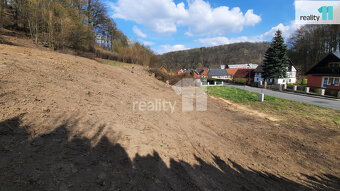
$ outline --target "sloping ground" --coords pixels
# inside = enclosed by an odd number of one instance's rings
[[[0,186],[1,190],[298,190],[319,189],[338,190],[340,179],[339,127],[328,127],[308,126],[303,123],[289,126],[267,117],[238,111],[222,101],[208,98],[208,112],[181,112],[181,97],[174,92],[171,87],[153,78],[140,66],[126,64],[118,66],[104,65],[92,60],[48,51],[5,45],[0,45]],[[136,101],[154,101],[159,99],[176,103],[175,111],[141,111],[133,109]]]

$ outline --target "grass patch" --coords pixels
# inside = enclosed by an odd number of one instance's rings
[[[249,91],[235,88],[231,87],[221,86],[219,87],[208,87],[208,93],[213,96],[220,97],[230,100],[234,102],[243,104],[247,105],[256,110],[267,112],[285,119],[311,120],[320,124],[325,125],[335,125],[340,126],[340,111],[299,102],[293,101],[288,100],[265,95],[265,102],[258,102],[258,93],[254,93]]]
[[[102,64],[113,66],[122,66],[126,64],[126,63],[115,61],[104,61],[106,62],[102,62]]]

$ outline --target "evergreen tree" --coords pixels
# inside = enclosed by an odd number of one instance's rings
[[[263,74],[264,79],[279,78],[285,78],[288,76],[286,76],[289,64],[289,59],[287,55],[287,51],[288,51],[287,47],[284,42],[284,40],[282,36],[282,31],[278,30],[275,35],[271,44],[268,50],[266,51],[264,60],[263,65]]]

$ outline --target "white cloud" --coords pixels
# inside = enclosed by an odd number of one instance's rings
[[[196,40],[206,46],[215,46],[227,44],[242,42],[256,42],[269,41],[274,37],[275,33],[277,30],[281,30],[283,32],[283,36],[286,40],[287,39],[302,25],[297,25],[293,20],[289,25],[285,25],[281,23],[268,31],[260,35],[252,36],[248,37],[246,36],[242,36],[233,38],[229,38],[221,36],[210,38],[205,38]]]
[[[181,18],[186,17],[187,12],[186,12],[184,3],[180,3],[176,5],[172,0],[139,0],[137,3],[136,0],[119,0],[115,3],[111,3],[111,7],[113,8],[114,12],[114,17],[129,20],[131,20],[144,25],[148,27],[152,30],[159,33],[172,33],[177,31],[176,27],[177,23]]]
[[[281,30],[283,34],[283,37],[287,39],[288,38],[299,28],[302,26],[298,24],[296,24],[293,20],[290,24],[290,25],[285,26],[285,25],[281,23],[265,33],[259,36],[263,39],[269,40],[274,37],[275,33],[277,30]]]
[[[146,38],[148,36],[140,30],[137,26],[134,26],[133,28],[133,32],[137,35],[142,38]]]
[[[175,4],[173,0],[140,0],[137,4],[135,0],[119,0],[115,3],[110,3],[114,11],[114,17],[129,20],[131,20],[149,27],[152,31],[163,34],[168,34],[177,32],[177,26],[184,26],[189,28],[186,34],[190,36],[197,35],[222,35],[231,32],[241,32],[245,26],[253,26],[261,21],[261,17],[255,14],[253,10],[247,10],[245,14],[238,7],[232,8],[221,6],[213,9],[210,4],[203,0],[188,0],[188,5],[186,9],[184,2]]]
[[[163,45],[162,44],[161,49],[160,48],[157,52],[160,54],[161,54],[174,51],[187,50],[188,48],[184,45],[179,44],[177,45],[172,45],[174,46],[168,45]]]
[[[252,37],[242,36],[234,38],[230,38],[219,36],[221,37],[205,38],[196,40],[206,46],[216,46],[228,44],[243,42],[254,42],[265,41],[254,37]]]
[[[216,8],[212,8],[209,3],[202,0],[194,0],[189,3],[189,7],[187,11],[189,16],[183,20],[183,24],[189,27],[189,30],[186,34],[190,36],[195,35],[222,35],[228,32],[239,32],[243,30],[244,26],[252,26],[261,21],[261,17],[253,13],[253,10],[248,10],[244,15],[241,11],[240,8],[236,7],[231,9],[225,6],[221,6]]]
[[[210,46],[216,46],[226,44],[230,44],[230,40],[226,37],[213,37],[215,38],[210,38],[198,39],[197,41],[205,45]]]
[[[154,42],[148,41],[143,41],[142,43],[146,46],[150,46],[156,44]]]

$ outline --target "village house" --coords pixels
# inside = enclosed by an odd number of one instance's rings
[[[195,70],[194,73],[194,77],[197,79],[207,78],[208,77],[208,73],[209,69],[207,68],[203,68],[199,69],[199,68]]]
[[[231,68],[227,69],[226,70],[229,76],[233,79],[247,79],[245,80],[250,82],[253,81],[254,77],[254,69],[240,68],[232,68],[230,69]]]
[[[203,79],[208,77],[209,68],[204,68],[202,69],[191,70],[185,69],[181,69],[176,73],[179,75],[183,74],[184,73],[189,73],[196,79]]]
[[[222,79],[220,80],[225,79],[223,80],[227,79],[230,79],[230,77],[225,69],[209,69],[208,76],[209,79]]]
[[[230,68],[226,69],[227,72],[230,77],[233,78],[233,77],[239,69],[240,68]]]
[[[202,70],[200,74],[201,76],[201,78],[207,78],[208,76],[209,69],[207,68],[203,68],[203,72]]]
[[[282,78],[268,79],[266,81],[271,84],[287,84],[296,83],[297,79],[296,78],[297,74],[297,70],[291,60],[289,63],[288,70],[286,76],[287,76],[286,78]],[[254,82],[257,82],[264,81],[264,79],[262,76],[263,71],[262,64],[255,69]]]
[[[195,71],[194,69],[194,78],[196,79],[200,79],[201,78],[200,71],[196,69]]]
[[[176,73],[179,75],[186,73],[189,73],[190,74],[192,70],[190,69],[181,69]]]
[[[317,64],[306,73],[308,75],[308,79],[307,86],[310,87],[323,88],[331,90],[340,90],[340,52],[335,52],[329,54]]]

